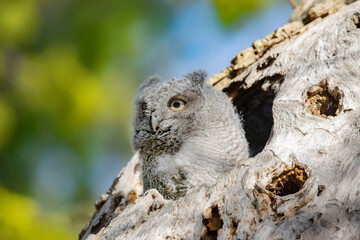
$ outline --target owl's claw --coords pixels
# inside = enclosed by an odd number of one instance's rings
[[[149,212],[158,210],[166,204],[172,201],[172,200],[163,199],[165,198],[155,189],[150,189],[146,191],[144,195],[144,198],[151,198],[152,202],[150,205],[149,210]]]

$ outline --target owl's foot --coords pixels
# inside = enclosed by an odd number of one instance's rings
[[[173,200],[168,200],[163,197],[156,189],[150,189],[146,191],[144,195],[144,198],[150,198],[152,199],[152,203],[150,205],[149,212],[158,210],[159,209],[166,204],[172,201]]]

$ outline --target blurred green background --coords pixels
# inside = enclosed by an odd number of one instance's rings
[[[263,37],[288,21],[292,10],[286,0],[217,0],[209,1],[141,0],[106,0],[102,1],[88,0],[0,0],[0,240],[31,239],[76,239],[78,233],[88,220],[94,210],[93,203],[101,193],[105,193],[117,174],[133,154],[130,145],[132,102],[140,83],[149,75],[158,73],[167,78],[182,75],[195,69],[205,69],[211,76],[225,68],[236,53],[249,46],[255,40]]]

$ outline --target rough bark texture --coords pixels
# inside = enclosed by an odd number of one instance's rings
[[[254,156],[229,174],[219,179],[216,185],[192,190],[183,198],[167,203],[159,209],[151,208],[157,197],[150,194],[142,197],[141,172],[136,154],[121,172],[108,192],[96,205],[97,209],[92,219],[80,234],[80,239],[291,239],[360,239],[360,2],[332,0],[322,1],[305,1],[296,8],[290,22],[263,39],[255,41],[253,45],[238,54],[227,69],[209,79],[208,83],[227,93],[232,101],[244,114],[246,132]]]

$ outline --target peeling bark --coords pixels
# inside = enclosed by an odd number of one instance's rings
[[[291,239],[360,239],[360,22],[360,2],[332,0],[321,1],[309,0],[296,7],[290,22],[238,54],[227,69],[209,79],[208,83],[217,89],[226,92],[233,104],[244,113],[245,129],[254,156],[220,179],[215,186],[192,189],[185,197],[167,203],[158,210],[151,207],[158,197],[150,195],[142,196],[141,169],[137,154],[121,172],[108,192],[97,204],[97,209],[92,219],[80,234],[80,239]]]

